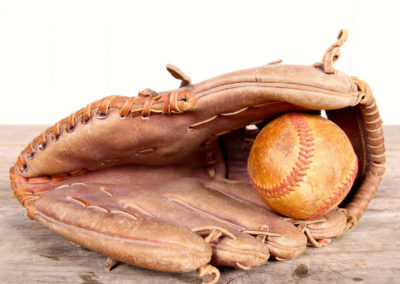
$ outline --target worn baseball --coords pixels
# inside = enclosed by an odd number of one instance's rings
[[[271,208],[282,215],[298,219],[314,219],[328,212],[340,204],[351,189],[358,170],[358,160],[350,141],[342,129],[333,122],[318,115],[292,112],[284,114],[271,122],[258,134],[251,149],[248,162],[248,173],[254,188]]]

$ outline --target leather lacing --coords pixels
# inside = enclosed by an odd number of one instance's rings
[[[209,264],[206,264],[199,268],[197,271],[200,277],[204,278],[208,277],[212,277],[207,280],[205,280],[201,283],[204,284],[213,284],[217,283],[220,277],[220,273],[218,269],[215,267]]]
[[[321,68],[326,74],[334,74],[335,72],[333,65],[339,58],[340,56],[340,47],[345,43],[348,38],[348,31],[343,29],[339,32],[337,39],[339,39],[329,47],[325,53],[323,57],[322,62],[318,62],[313,65],[315,67]]]
[[[137,97],[122,98],[126,101],[121,105],[121,98],[115,95],[107,97],[101,101],[101,104],[97,103],[93,103],[89,104],[82,109],[73,113],[65,119],[58,122],[52,127],[41,133],[39,137],[30,142],[24,151],[18,157],[17,164],[21,173],[25,173],[28,169],[27,164],[23,156],[24,152],[27,160],[33,159],[38,150],[43,151],[47,146],[50,140],[56,143],[64,130],[67,133],[72,133],[79,121],[82,125],[86,125],[95,115],[97,119],[103,120],[107,118],[111,109],[119,109],[121,120],[132,114],[137,112],[141,112],[141,119],[149,119],[151,113],[160,113],[163,115],[169,115],[173,113],[182,113],[195,107],[196,103],[195,95],[191,91],[184,89],[180,89],[172,91],[166,94],[161,95],[149,89],[139,92]],[[144,101],[139,98],[146,98]]]
[[[347,215],[348,221],[345,229],[348,230],[356,225],[371,201],[375,193],[385,171],[385,165],[386,161],[384,139],[382,123],[376,103],[371,90],[368,84],[356,77],[351,77],[357,86],[360,99],[358,107],[361,115],[361,119],[363,135],[364,138],[362,142],[365,144],[367,155],[367,163],[365,171],[365,177],[362,181],[355,196],[353,198],[350,203],[347,204],[343,212]]]

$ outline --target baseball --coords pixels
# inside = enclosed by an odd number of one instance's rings
[[[248,173],[253,186],[268,205],[275,211],[285,216],[304,220],[314,219],[328,212],[340,204],[351,189],[358,170],[358,160],[350,141],[342,129],[333,122],[318,115],[292,112],[282,115],[265,126],[256,138],[250,152],[248,163]]]

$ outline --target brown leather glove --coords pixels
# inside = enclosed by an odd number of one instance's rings
[[[159,271],[186,272],[197,269],[202,276],[210,276],[209,282],[217,282],[219,271],[210,264],[247,269],[266,263],[270,255],[278,259],[289,259],[302,253],[305,249],[307,241],[315,246],[323,245],[357,223],[375,192],[383,174],[385,160],[382,128],[377,108],[369,86],[360,80],[333,69],[332,65],[339,55],[339,48],[348,36],[343,30],[337,42],[330,47],[321,62],[311,66],[282,65],[277,63],[227,74],[196,84],[191,84],[190,79],[174,66],[166,66],[171,74],[183,82],[178,90],[157,93],[146,89],[136,97],[110,96],[86,106],[46,130],[25,148],[10,171],[11,185],[17,198],[26,209],[30,218],[35,219],[76,244],[98,252],[116,260]],[[306,221],[284,218],[272,212],[250,186],[246,169],[247,159],[252,142],[260,128],[276,116],[289,111],[314,111],[327,110],[328,117],[342,127],[352,142],[359,159],[359,173],[351,192],[341,207],[316,220]]]

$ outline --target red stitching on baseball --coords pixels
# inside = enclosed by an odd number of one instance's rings
[[[288,194],[303,181],[302,177],[306,176],[306,172],[309,168],[309,164],[312,162],[311,157],[312,159],[315,150],[314,145],[314,138],[312,134],[312,130],[305,119],[302,114],[296,113],[289,113],[288,115],[291,121],[296,129],[300,142],[300,149],[297,161],[287,177],[277,184],[272,186],[264,187],[255,183],[253,179],[250,177],[251,182],[258,193],[267,198],[279,198]]]
[[[355,179],[358,172],[358,160],[356,159],[355,165],[351,171],[347,176],[344,181],[340,184],[335,192],[329,197],[328,196],[328,201],[324,201],[325,205],[321,206],[315,213],[308,218],[306,219],[314,219],[320,216],[325,213],[328,210],[348,191],[349,187],[351,187]]]

